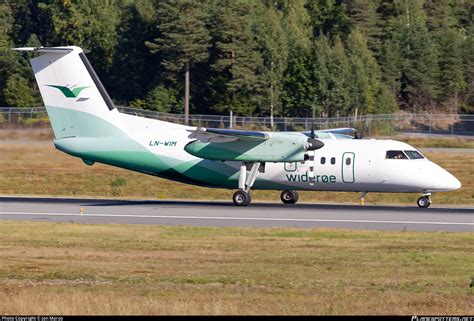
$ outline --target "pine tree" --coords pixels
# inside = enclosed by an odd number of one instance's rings
[[[160,36],[153,42],[147,42],[147,45],[153,53],[159,53],[163,55],[161,63],[168,73],[170,79],[176,81],[176,75],[183,73],[185,77],[184,94],[184,107],[185,123],[188,124],[189,106],[189,83],[190,71],[196,64],[207,60],[209,56],[210,38],[204,23],[206,18],[202,9],[202,5],[197,2],[190,0],[167,0],[158,2],[157,14]]]
[[[397,38],[393,37],[395,38],[390,39],[386,39],[382,45],[379,59],[379,63],[381,71],[382,76],[382,80],[393,97],[398,97],[400,90],[401,66],[401,62],[400,45]]]
[[[350,61],[352,70],[349,85],[351,89],[349,109],[345,114],[352,113],[357,108],[360,113],[374,114],[375,113],[387,113],[396,110],[396,105],[394,96],[390,94],[386,86],[381,81],[381,74],[379,66],[372,53],[368,48],[366,40],[362,34],[355,30],[349,35],[347,43],[348,54]]]
[[[457,113],[459,106],[460,94],[466,87],[466,83],[464,77],[464,68],[462,56],[462,45],[463,39],[462,39],[459,31],[455,29],[450,29],[446,28],[441,32],[438,39],[439,45],[444,50],[440,50],[439,62],[441,73],[441,82],[443,89],[443,95],[450,106],[450,112]]]
[[[316,59],[314,69],[315,85],[317,89],[315,100],[318,107],[323,110],[326,117],[332,117],[338,114],[342,115],[348,112],[350,108],[350,88],[349,84],[350,78],[350,65],[343,42],[337,36],[332,47],[327,37],[323,36],[318,39],[315,45],[315,53]]]
[[[283,91],[281,96],[282,108],[282,114],[286,116],[308,117],[312,115],[313,107],[316,108],[315,97],[315,91],[313,75],[314,56],[311,41],[312,36],[311,19],[303,1],[291,1],[285,4],[281,4],[281,10],[283,14],[282,25],[285,32],[288,44],[288,58],[283,77]],[[317,115],[323,110],[315,110]]]
[[[154,7],[149,1],[140,1],[126,6],[121,10],[120,22],[117,26],[117,35],[118,41],[116,49],[114,51],[113,63],[110,69],[111,76],[110,89],[111,96],[126,103],[139,97],[142,98],[146,96],[148,92],[160,82],[156,79],[157,75],[161,75],[161,65],[156,63],[157,57],[153,55],[145,44],[146,40],[156,37],[154,25],[156,20]]]
[[[301,117],[312,117],[313,107],[317,116],[322,111],[322,107],[316,105],[316,90],[314,80],[313,67],[313,63],[312,59],[313,55],[310,48],[302,47],[296,47],[291,50],[288,60],[288,65],[285,71],[284,78],[282,100],[283,110],[282,112],[284,116]]]
[[[464,63],[464,78],[466,82],[466,89],[463,95],[463,102],[461,107],[463,112],[470,113],[474,113],[474,24],[472,24],[468,30],[463,44],[462,51],[462,55]]]
[[[0,88],[5,88],[7,83],[8,79],[13,72],[14,59],[13,55],[10,51],[12,44],[10,37],[13,27],[13,19],[11,7],[7,3],[2,3],[0,6]],[[0,105],[6,106],[8,104],[2,90],[0,93]]]
[[[315,39],[323,35],[332,39],[337,36],[344,38],[350,33],[350,24],[346,13],[347,9],[345,4],[343,1],[333,0],[315,0],[307,2],[307,9],[311,18],[312,32],[312,38]]]
[[[212,73],[209,83],[211,90],[213,104],[210,109],[219,112],[227,112],[232,109],[235,114],[252,115],[262,103],[260,99],[263,89],[261,74],[263,67],[263,61],[252,31],[253,19],[251,12],[251,5],[246,2],[238,3],[230,0],[224,5],[220,2],[216,2],[211,14],[211,32],[213,47],[210,66]]]
[[[439,48],[440,48],[438,58],[440,70],[440,82],[443,89],[440,96],[447,106],[450,112],[457,113],[459,106],[461,93],[466,87],[466,83],[464,77],[464,68],[462,54],[462,47],[465,40],[464,33],[456,16],[460,9],[457,1],[447,0],[429,0],[423,5],[427,14],[427,24]]]
[[[376,2],[372,0],[351,0],[348,4],[349,21],[352,23],[352,30],[356,29],[364,34],[369,48],[374,54],[376,56],[378,56],[380,51],[380,47],[381,29],[379,25],[379,15],[377,11],[378,7]]]
[[[423,0],[404,0],[397,7],[399,14],[397,18],[397,40],[400,45],[401,61],[401,88],[400,97],[401,101],[406,103],[414,108],[415,112],[420,108],[429,109],[435,106],[440,94],[440,88],[438,58],[438,54],[436,44],[426,25],[426,16],[422,8]]]
[[[281,114],[281,97],[283,82],[283,77],[288,61],[288,54],[289,50],[287,36],[282,25],[282,13],[276,10],[275,5],[271,4],[267,6],[259,5],[254,9],[255,32],[255,36],[257,44],[257,49],[261,54],[263,61],[262,80],[263,92],[261,105],[263,110],[260,113],[275,115]]]

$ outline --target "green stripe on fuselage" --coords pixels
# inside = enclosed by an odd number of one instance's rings
[[[117,127],[110,123],[92,114],[74,110],[48,106],[48,114],[60,115],[67,112],[73,124],[77,137],[68,137],[56,139],[55,144],[56,148],[70,155],[81,158],[90,162],[96,162],[114,166],[190,184],[212,187],[238,188],[239,168],[240,162],[223,162],[196,158],[191,161],[185,162],[167,155],[155,154],[151,152]],[[284,189],[292,187],[258,178],[253,187],[263,189]]]

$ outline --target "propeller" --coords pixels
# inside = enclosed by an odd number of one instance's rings
[[[314,118],[313,120],[310,135],[310,136],[307,141],[307,148],[308,154],[307,152],[309,163],[308,177],[310,184],[310,185],[314,185],[315,178],[315,174],[314,170],[315,166],[315,150],[322,148],[325,144],[319,140],[315,139],[316,135],[315,136],[314,125]]]

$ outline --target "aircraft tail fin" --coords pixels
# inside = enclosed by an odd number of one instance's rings
[[[74,46],[66,47],[41,47],[35,48],[29,47],[12,49],[18,51],[28,51],[43,54],[30,60],[35,77],[51,122],[56,139],[71,137],[85,137],[108,136],[113,135],[119,128],[123,132],[124,128],[121,117],[82,49]]]

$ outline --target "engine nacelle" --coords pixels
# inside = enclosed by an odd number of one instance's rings
[[[189,153],[194,156],[205,159],[227,161],[269,162],[287,162],[304,161],[306,152],[310,149],[316,149],[324,146],[323,142],[313,139],[310,144],[308,137],[301,135],[290,135],[281,133],[271,133],[271,136],[265,140],[238,140],[227,142],[203,142],[199,140],[193,141],[187,144],[184,149]]]

